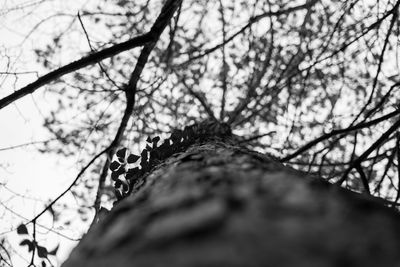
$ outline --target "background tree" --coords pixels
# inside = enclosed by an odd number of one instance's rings
[[[29,94],[45,93],[51,100],[51,105],[45,107],[43,126],[48,130],[50,142],[44,142],[39,148],[42,152],[70,158],[82,153],[77,166],[84,168],[69,189],[85,205],[80,211],[82,218],[94,217],[89,209],[98,210],[115,199],[108,171],[111,157],[119,146],[125,146],[137,151],[144,146],[146,137],[159,134],[163,137],[175,128],[208,118],[228,123],[236,134],[242,136],[242,144],[277,157],[283,162],[307,172],[316,174],[352,190],[380,196],[396,206],[399,200],[398,154],[399,142],[396,133],[399,125],[398,92],[398,63],[397,46],[399,1],[251,1],[126,1],[88,2],[79,8],[79,14],[66,11],[48,13],[28,30],[27,41],[47,25],[58,25],[47,29],[46,38],[34,49],[38,62],[50,71],[26,86],[4,89],[0,107],[4,108]],[[39,14],[55,4],[43,0],[15,9],[27,14]],[[18,77],[11,64],[3,73],[4,81]],[[60,224],[65,223],[60,213],[63,208],[50,204]],[[3,14],[13,14],[14,10],[10,9]]]

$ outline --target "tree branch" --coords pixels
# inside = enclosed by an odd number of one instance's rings
[[[209,116],[211,118],[216,121],[217,121],[217,119],[214,114],[210,107],[209,103],[207,103],[207,101],[204,96],[203,96],[199,93],[193,90],[186,82],[184,78],[179,78],[178,74],[176,74],[180,80],[183,85],[184,85],[191,95],[195,97],[200,103],[206,112]]]
[[[336,135],[349,133],[353,131],[368,127],[379,123],[390,118],[395,116],[400,113],[400,109],[396,109],[396,110],[383,116],[365,123],[360,123],[354,126],[344,129],[334,130],[329,133],[323,135],[310,142],[302,147],[292,154],[287,156],[280,160],[282,162],[288,161],[296,157],[302,153],[309,149],[318,143],[331,137]]]
[[[0,109],[5,107],[17,100],[29,94],[34,92],[41,87],[52,82],[66,74],[67,74],[85,67],[94,64],[123,52],[139,46],[142,46],[155,39],[151,31],[147,33],[133,38],[125,42],[117,44],[113,46],[91,54],[48,73],[45,75],[40,77],[35,81],[5,97],[0,100]]]
[[[361,164],[359,164],[355,166],[355,168],[358,172],[364,188],[367,194],[369,195],[371,194],[369,185],[368,180],[362,168]]]

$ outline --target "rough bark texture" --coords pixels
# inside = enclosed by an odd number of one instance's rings
[[[63,265],[65,267],[94,266],[247,266],[364,266],[400,266],[400,219],[396,212],[384,206],[375,199],[348,191],[329,184],[317,178],[312,178],[282,165],[267,156],[238,147],[231,143],[215,140],[191,146],[186,152],[175,155],[153,170],[146,178],[138,191],[117,204],[106,218],[91,229]]]

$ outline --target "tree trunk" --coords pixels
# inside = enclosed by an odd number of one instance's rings
[[[90,230],[63,265],[65,267],[94,266],[175,266],[308,266],[400,266],[400,222],[398,214],[393,210],[384,206],[375,198],[351,192],[329,184],[318,178],[313,178],[287,167],[264,155],[239,147],[231,141],[211,140],[190,146],[185,152],[176,154],[152,170],[145,178],[140,190],[119,202],[105,218]]]

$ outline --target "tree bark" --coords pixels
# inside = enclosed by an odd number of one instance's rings
[[[319,178],[311,177],[283,165],[268,156],[248,150],[235,144],[232,140],[214,140],[190,146],[185,152],[173,155],[148,173],[138,191],[120,201],[102,221],[92,227],[62,266],[67,267],[92,266],[112,266],[116,267],[135,266],[302,266],[400,266],[400,220],[397,212],[383,205],[378,199],[352,192],[330,184]]]

